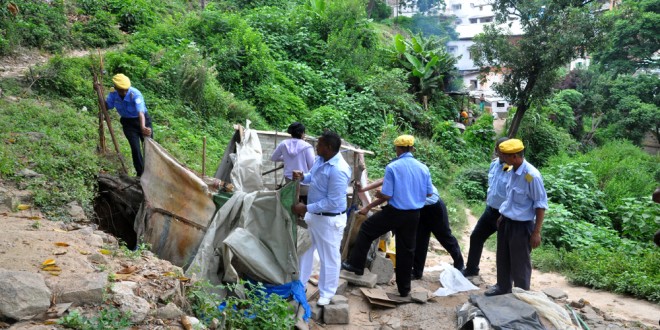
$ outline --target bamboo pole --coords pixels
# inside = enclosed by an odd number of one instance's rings
[[[202,178],[206,177],[205,176],[205,171],[206,153],[206,141],[207,137],[205,135],[203,138],[203,143],[202,162]]]
[[[100,64],[99,71],[99,75],[93,67],[92,71],[94,82],[94,88],[97,93],[97,97],[99,108],[100,113],[100,117],[104,118],[109,130],[114,146],[116,152],[119,159],[121,163],[124,174],[127,174],[128,172],[120,151],[118,143],[113,130],[110,117],[107,111],[105,100],[105,94],[102,83],[103,67],[103,59],[99,51]],[[106,139],[103,137],[104,141]]]

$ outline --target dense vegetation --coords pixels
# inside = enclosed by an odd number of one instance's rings
[[[23,80],[9,79],[0,80],[4,97],[0,99],[0,175],[35,191],[35,203],[48,211],[51,218],[64,217],[59,211],[68,201],[77,200],[90,211],[98,172],[119,172],[115,157],[96,155],[97,133],[96,96],[93,90],[90,68],[99,62],[98,55],[74,58],[61,55],[69,49],[113,46],[104,52],[104,84],[109,90],[111,74],[126,73],[143,93],[154,122],[155,139],[192,170],[201,171],[202,137],[208,136],[208,164],[217,164],[232,131],[231,124],[252,120],[252,128],[284,130],[293,120],[303,120],[312,136],[327,127],[362,147],[377,152],[368,162],[373,177],[381,175],[383,166],[394,156],[390,141],[398,134],[409,131],[418,137],[416,156],[430,166],[435,184],[442,190],[455,225],[459,225],[465,203],[482,203],[485,193],[486,172],[495,135],[492,116],[482,116],[462,134],[454,124],[460,104],[440,91],[459,85],[453,67],[455,60],[445,49],[444,41],[456,36],[448,18],[432,21],[424,16],[400,19],[387,18],[387,8],[382,1],[368,11],[370,1],[278,0],[209,0],[203,9],[198,2],[140,0],[12,1],[0,0],[0,54],[11,56],[20,50],[36,48],[58,54]],[[657,68],[657,61],[634,62],[602,42],[593,46],[594,65],[569,72],[562,68],[548,72],[549,97],[536,99],[528,106],[517,135],[527,144],[527,159],[541,169],[552,204],[544,227],[542,248],[533,253],[536,266],[562,271],[577,283],[633,295],[660,303],[660,251],[649,242],[660,223],[660,207],[650,201],[650,194],[660,182],[660,158],[643,153],[639,146],[647,131],[658,136],[660,120],[659,76],[640,69]],[[658,0],[625,1],[621,8],[594,18],[624,39],[620,17],[637,17],[645,37],[657,39],[658,18]],[[44,176],[30,179],[17,174],[28,167]],[[130,154],[126,140],[119,138],[124,156]],[[207,166],[207,175],[214,172],[213,166]],[[645,54],[645,47],[634,54]]]

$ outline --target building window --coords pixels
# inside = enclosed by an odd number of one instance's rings
[[[493,17],[492,16],[490,17],[484,17],[480,19],[481,23],[488,23],[493,21]]]
[[[448,48],[448,52],[451,53],[455,53],[457,51],[457,47],[455,46],[449,46]]]
[[[452,10],[460,10],[462,9],[462,5],[460,4],[453,4],[452,6]]]
[[[504,108],[505,107],[505,103],[503,102],[497,102],[496,105],[496,107],[500,108]]]
[[[470,18],[469,20],[471,24],[475,24],[479,21],[475,18]]]
[[[477,88],[477,80],[470,80],[470,87],[472,90],[476,90]]]

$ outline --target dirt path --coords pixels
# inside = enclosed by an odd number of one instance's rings
[[[592,306],[596,307],[607,315],[614,319],[622,319],[626,320],[637,321],[651,327],[658,327],[658,321],[660,317],[660,305],[643,300],[633,298],[626,296],[614,294],[607,292],[574,285],[570,284],[564,276],[554,273],[545,273],[534,269],[532,273],[531,288],[532,291],[540,291],[544,289],[553,287],[558,288],[567,293],[569,301],[583,299],[590,302]],[[490,285],[496,283],[495,252],[484,248],[480,268],[481,268],[480,275],[483,281]],[[465,210],[469,224],[462,236],[461,243],[463,254],[466,255],[468,251],[470,230],[475,226],[478,219],[469,209]]]

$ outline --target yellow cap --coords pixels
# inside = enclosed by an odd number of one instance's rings
[[[114,76],[113,75],[112,81],[116,88],[126,90],[130,88],[131,84],[130,79],[126,76],[123,74],[118,74]]]
[[[414,145],[414,137],[411,135],[401,135],[394,140],[394,145],[396,146],[405,147],[409,147]]]
[[[522,141],[518,139],[509,139],[499,144],[499,151],[506,154],[512,154],[517,153],[525,149]]]

